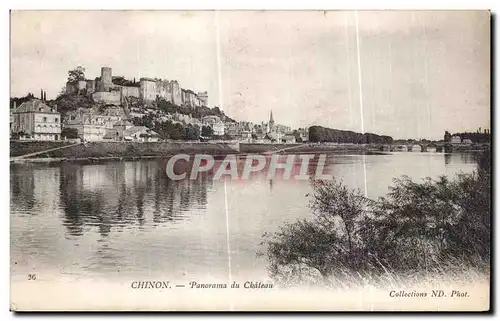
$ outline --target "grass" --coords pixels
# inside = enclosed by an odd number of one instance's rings
[[[191,154],[199,154],[203,153],[213,155],[222,155],[236,153],[233,149],[224,144],[198,143],[155,142],[149,143],[121,142],[92,142],[46,153],[34,156],[34,158],[61,158],[74,159],[83,158],[122,157],[135,157],[150,156],[165,157],[180,153]]]
[[[240,151],[243,153],[262,153],[270,151],[275,151],[281,149],[295,146],[299,146],[301,144],[271,144],[273,143],[265,144],[257,144],[241,143],[240,146]]]
[[[13,157],[20,156],[41,151],[59,147],[71,144],[67,142],[61,141],[28,141],[24,142],[18,141],[10,141],[10,156]]]
[[[384,266],[382,273],[368,270],[359,271],[347,268],[336,268],[334,273],[325,278],[320,275],[317,271],[305,265],[292,267],[288,266],[279,272],[282,277],[279,283],[286,287],[290,287],[306,285],[313,285],[335,289],[342,289],[365,288],[370,287],[384,289],[392,288],[411,289],[411,287],[419,286],[423,284],[433,284],[437,285],[448,284],[453,284],[457,286],[479,282],[489,282],[490,278],[490,267],[489,263],[481,261],[476,264],[472,264],[456,259],[450,258],[447,262],[431,267],[427,270],[418,270],[399,272]]]

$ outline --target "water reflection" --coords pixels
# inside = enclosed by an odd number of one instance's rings
[[[310,216],[306,194],[310,192],[309,181],[282,180],[283,169],[272,179],[268,178],[268,165],[262,171],[252,174],[249,180],[230,180],[228,175],[222,177],[228,181],[213,180],[214,170],[206,172],[195,180],[172,181],[166,174],[166,160],[145,160],[132,162],[112,162],[100,164],[87,164],[67,163],[50,165],[40,164],[11,165],[10,181],[11,209],[11,259],[19,263],[16,267],[55,268],[62,273],[107,273],[111,271],[167,271],[174,274],[189,271],[227,275],[227,224],[229,224],[233,273],[258,273],[265,268],[265,262],[257,261],[256,256],[263,232],[269,232],[285,223]],[[329,155],[324,171],[342,180],[351,188],[365,189],[371,198],[385,195],[395,176],[407,174],[417,179],[427,176],[452,175],[459,171],[472,171],[475,167],[475,156],[470,154],[396,153],[391,155]],[[191,164],[179,163],[174,170],[178,174],[189,170]],[[316,174],[316,160],[312,160],[307,170],[308,175]],[[292,169],[292,177],[300,172],[300,162],[296,162]],[[240,174],[246,158],[240,157],[237,164]],[[226,212],[231,217],[226,223]]]
[[[97,226],[102,236],[107,236],[113,226],[124,227],[131,224],[143,226],[148,218],[148,213],[152,214],[151,221],[158,224],[166,222],[173,222],[180,219],[186,219],[185,214],[192,206],[203,207],[207,204],[207,190],[212,185],[210,176],[202,176],[197,180],[187,180],[176,182],[170,180],[166,174],[165,167],[155,162],[124,162],[114,164],[92,165],[64,164],[60,166],[60,178],[59,182],[62,207],[64,213],[63,224],[71,235],[77,236],[82,235],[84,225]]]

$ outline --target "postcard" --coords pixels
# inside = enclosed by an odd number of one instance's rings
[[[470,10],[370,11],[311,10],[307,11],[173,11],[12,10],[10,14],[10,310],[17,311],[490,311],[491,228],[491,12]]]

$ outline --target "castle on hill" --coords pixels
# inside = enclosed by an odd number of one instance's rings
[[[132,97],[140,99],[146,104],[150,104],[158,98],[162,98],[171,103],[180,106],[186,106],[194,108],[208,105],[208,91],[195,93],[194,91],[181,88],[177,80],[170,81],[166,80],[141,77],[139,82],[128,80],[122,77],[112,75],[112,69],[109,67],[101,67],[101,76],[94,79],[88,79],[75,81],[66,83],[66,94],[77,95],[86,95],[92,98],[94,102],[108,104],[121,105],[128,97]]]

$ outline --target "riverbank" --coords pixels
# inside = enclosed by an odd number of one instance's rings
[[[347,153],[373,155],[387,155],[391,152],[376,150],[363,145],[349,144],[265,144],[239,143],[241,144],[198,142],[152,142],[148,143],[128,142],[90,142],[73,146],[68,142],[27,142],[11,141],[10,146],[11,163],[40,163],[72,161],[95,162],[163,158],[167,158],[177,154],[208,154],[214,156],[223,156],[231,154],[245,155],[250,154],[265,154],[269,153],[284,154],[288,153],[299,154],[315,154],[319,153],[342,154]]]
[[[278,151],[282,149],[289,148],[297,146],[299,146],[302,144],[275,144],[271,143],[267,144],[253,143],[243,143],[245,144],[240,144],[240,152],[245,153],[254,153],[252,154],[259,153],[274,152]]]
[[[10,157],[16,157],[52,149],[54,148],[63,147],[74,143],[70,142],[60,141],[16,141],[12,140],[10,143]]]
[[[217,143],[198,143],[176,142],[157,142],[147,143],[125,142],[89,142],[62,149],[49,151],[32,157],[27,157],[21,160],[19,159],[12,160],[16,162],[41,162],[91,160],[95,161],[104,160],[131,160],[145,158],[162,158],[169,157],[176,154],[186,154],[190,155],[195,154],[225,155],[239,153],[236,149],[232,148],[229,144]]]

